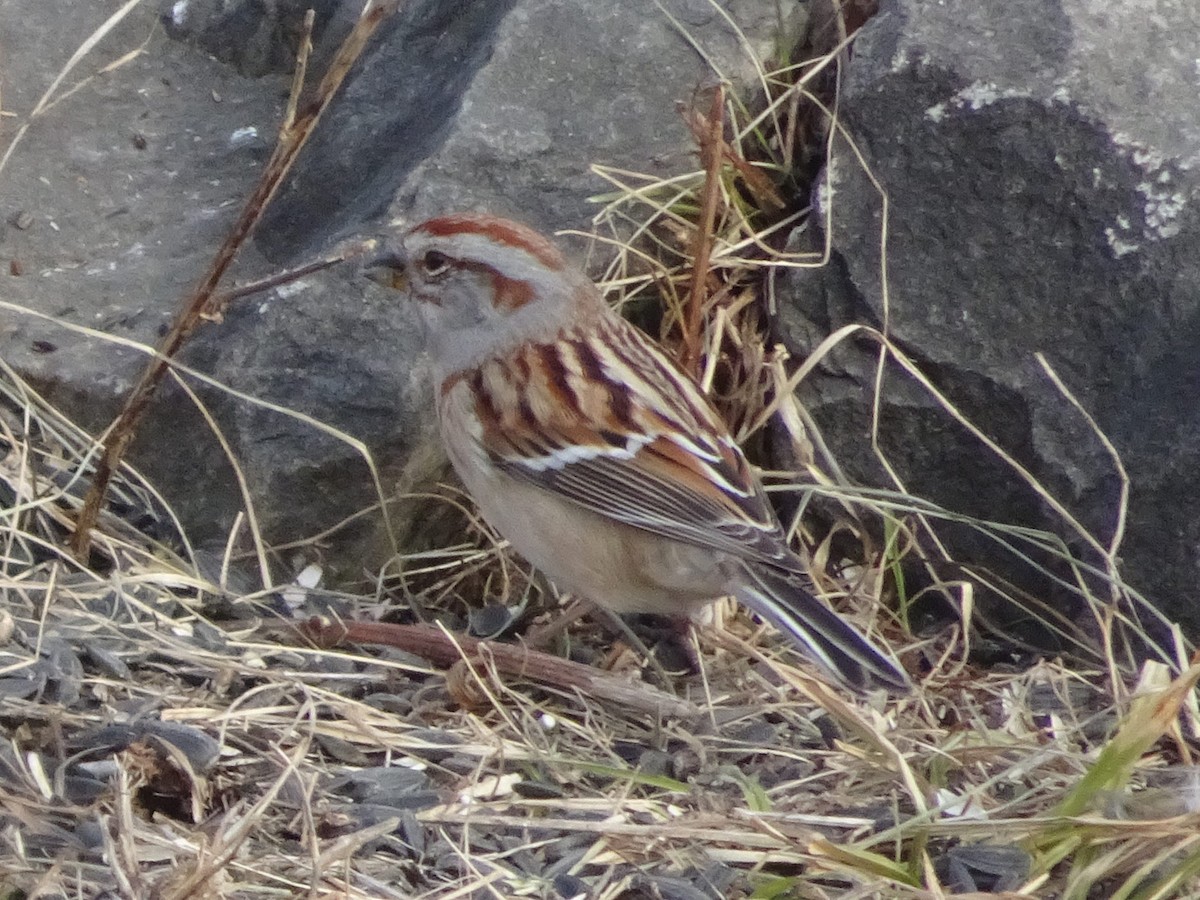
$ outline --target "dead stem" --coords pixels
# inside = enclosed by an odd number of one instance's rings
[[[485,658],[502,674],[529,680],[560,691],[578,692],[590,698],[609,701],[621,707],[642,712],[689,719],[699,718],[701,711],[692,704],[641,683],[632,683],[597,669],[524,647],[481,640],[461,634],[451,635],[438,627],[375,622],[336,622],[311,619],[298,627],[300,635],[326,649],[348,643],[366,643],[394,647],[422,657],[439,666],[449,667],[463,660],[479,661]]]
[[[700,214],[695,227],[691,281],[686,309],[680,362],[685,369],[696,370],[701,358],[701,332],[705,302],[708,293],[707,284],[717,206],[720,196],[720,173],[723,155],[721,150],[724,121],[724,87],[720,85],[715,89],[708,119],[708,131],[701,136],[699,147],[700,156],[705,175]]]
[[[104,448],[70,542],[71,553],[82,562],[87,560],[92,532],[105,498],[109,482],[124,456],[170,364],[202,320],[220,321],[231,296],[215,296],[216,289],[289,171],[370,35],[394,8],[395,4],[380,4],[367,10],[343,43],[317,89],[316,95],[298,115],[285,117],[276,146],[260,180],[196,290],[183,305],[173,325],[105,435]],[[312,22],[311,10],[305,20],[306,32],[301,44],[298,70],[303,72],[309,52]],[[301,84],[298,78],[293,84],[288,110],[298,109]]]

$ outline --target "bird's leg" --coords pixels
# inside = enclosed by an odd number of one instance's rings
[[[631,626],[620,616],[604,607],[583,599],[572,597],[570,602],[564,610],[550,621],[527,632],[523,641],[530,647],[543,650],[568,627],[588,612],[595,612],[610,623],[653,670],[663,685],[671,684],[671,677],[651,650]],[[700,671],[694,645],[689,636],[690,621],[686,616],[668,618],[671,628],[670,641],[682,647],[690,673]]]
[[[673,640],[682,652],[688,666],[688,674],[694,675],[700,673],[702,669],[698,641],[698,629],[696,624],[689,614],[671,616],[669,620],[674,631]]]
[[[524,637],[524,643],[535,649],[544,649],[556,638],[560,635],[572,624],[594,607],[591,603],[577,598],[572,597],[567,607],[555,616],[548,622],[530,629]]]

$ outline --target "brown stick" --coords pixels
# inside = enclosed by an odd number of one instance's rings
[[[720,187],[720,170],[723,157],[724,87],[719,85],[714,92],[708,120],[709,130],[699,136],[700,159],[705,172],[705,180],[699,220],[696,226],[691,284],[685,313],[681,365],[686,369],[697,367],[700,359],[701,330],[702,316],[712,245],[712,238]]]
[[[293,282],[306,276],[333,266],[373,250],[378,242],[374,240],[355,241],[336,253],[240,286],[232,288],[215,296],[212,303],[223,310],[233,301]]]
[[[786,204],[768,176],[760,169],[756,167],[739,152],[721,137],[719,141],[720,152],[723,158],[735,168],[760,208],[778,212],[786,209]],[[684,108],[682,113],[684,121],[699,145],[712,133],[712,126],[708,117],[691,108]],[[796,116],[792,115],[788,119],[790,124]],[[784,147],[791,147],[789,141]]]
[[[648,714],[690,719],[700,716],[702,711],[693,704],[641,683],[632,683],[599,670],[520,646],[481,640],[464,635],[452,635],[431,626],[368,622],[333,622],[314,618],[298,626],[299,633],[319,646],[329,649],[349,642],[391,646],[419,656],[440,667],[449,667],[464,659],[471,661],[485,655],[501,674],[539,683],[559,691],[574,692],[590,698],[609,701],[625,708]]]
[[[206,275],[184,304],[154,358],[148,364],[107,433],[102,454],[69,544],[72,554],[86,564],[91,534],[104,502],[110,480],[118,468],[171,362],[202,319],[220,321],[232,295],[214,296],[217,287],[288,172],[368,38],[397,5],[396,1],[374,6],[365,12],[339,49],[314,96],[302,113],[296,114],[311,45],[312,11],[307,14],[288,110],[274,150],[260,180],[214,258]]]

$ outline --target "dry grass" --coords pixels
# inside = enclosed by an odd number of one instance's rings
[[[596,221],[601,242],[615,248],[606,283],[630,308],[660,310],[663,337],[680,342],[691,320],[705,323],[698,369],[744,440],[778,414],[808,468],[770,475],[776,489],[829,498],[846,510],[846,530],[871,519],[884,522],[885,546],[841,579],[823,575],[821,587],[859,624],[881,633],[919,678],[914,694],[896,701],[852,702],[817,682],[791,650],[740,615],[702,636],[702,673],[668,683],[695,712],[656,714],[500,674],[482,653],[443,673],[417,657],[377,647],[317,649],[284,626],[315,611],[365,622],[388,616],[406,591],[432,617],[472,590],[539,605],[543,591],[455,494],[443,497],[466,521],[460,545],[409,555],[368,594],[330,594],[296,582],[281,585],[247,503],[251,551],[239,558],[234,534],[224,556],[195,552],[164,502],[128,466],[118,470],[85,566],[64,550],[99,445],[0,365],[0,710],[7,741],[0,754],[0,897],[261,897],[672,897],[931,898],[974,887],[1015,896],[1148,899],[1200,895],[1200,775],[1193,758],[1200,730],[1192,668],[1173,682],[1162,664],[1135,666],[1122,641],[1151,610],[1119,577],[1120,533],[1103,540],[1082,531],[1066,506],[1038,484],[1034,487],[1105,564],[1086,572],[1056,537],[988,522],[966,522],[1018,555],[1034,547],[1073,563],[1095,627],[1048,619],[1084,661],[1045,661],[1026,671],[980,671],[965,663],[973,622],[972,583],[942,585],[959,609],[959,627],[920,640],[908,632],[895,576],[903,556],[938,548],[939,523],[964,519],[895,489],[869,491],[847,484],[791,390],[828,351],[853,333],[877,342],[881,369],[894,363],[1025,480],[1031,476],[969,424],[882,332],[853,328],[832,335],[799,367],[763,342],[758,302],[774,271],[823,261],[781,251],[779,239],[803,214],[763,204],[747,160],[776,186],[789,170],[796,111],[820,101],[808,88],[832,56],[761,74],[771,103],[754,114],[725,102],[727,152],[702,169],[665,180],[605,170],[615,189]],[[691,266],[704,194],[716,197],[703,289],[694,289]],[[639,654],[620,651],[605,662],[635,690],[652,690]],[[818,573],[835,560],[828,541],[812,550]],[[595,634],[577,625],[572,641],[596,652]],[[184,384],[203,377],[173,363],[171,373]],[[369,459],[363,444],[285,409],[350,443]]]
[[[1147,669],[1151,692],[1119,705],[1104,688],[1104,668],[1069,670],[1052,661],[1025,672],[971,671],[943,662],[900,702],[852,703],[813,680],[793,653],[740,618],[703,639],[704,672],[673,686],[700,714],[660,717],[503,677],[481,663],[440,673],[418,660],[375,649],[321,650],[278,640],[279,609],[315,597],[293,584],[274,594],[224,590],[217,582],[227,567],[190,560],[162,503],[127,469],[98,532],[92,566],[79,567],[61,547],[79,500],[71,480],[94,445],[4,369],[3,481],[10,495],[3,514],[4,675],[0,679],[0,709],[8,730],[0,804],[0,860],[6,885],[29,895],[243,897],[307,894],[364,897],[553,896],[553,876],[575,876],[596,897],[689,896],[680,884],[713,885],[704,896],[931,897],[966,871],[984,883],[1010,872],[1009,889],[1030,896],[1185,896],[1196,888],[1199,787],[1192,756],[1196,732],[1192,687],[1200,669],[1167,688],[1162,670]],[[341,791],[337,782],[377,766],[413,770],[420,784],[375,798]],[[446,572],[500,565],[503,552],[481,533],[472,545],[410,561]],[[924,646],[888,625],[887,636],[908,661],[948,659],[945,640]],[[347,619],[377,618],[381,597],[335,597]]]

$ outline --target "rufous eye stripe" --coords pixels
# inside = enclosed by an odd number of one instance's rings
[[[537,295],[536,289],[526,281],[507,277],[493,270],[488,271],[492,284],[492,294],[494,307],[502,311],[511,312],[521,308],[534,300]]]
[[[454,260],[449,264],[456,269],[476,272],[489,280],[491,288],[492,305],[499,310],[510,312],[517,310],[534,300],[538,294],[536,288],[527,281],[507,276],[498,271],[492,266],[482,262],[467,260]]]
[[[497,244],[526,252],[545,268],[558,272],[566,267],[565,260],[555,246],[542,235],[523,225],[496,217],[479,214],[457,214],[432,219],[419,226],[419,231],[437,237],[450,237],[463,234],[475,234]]]

